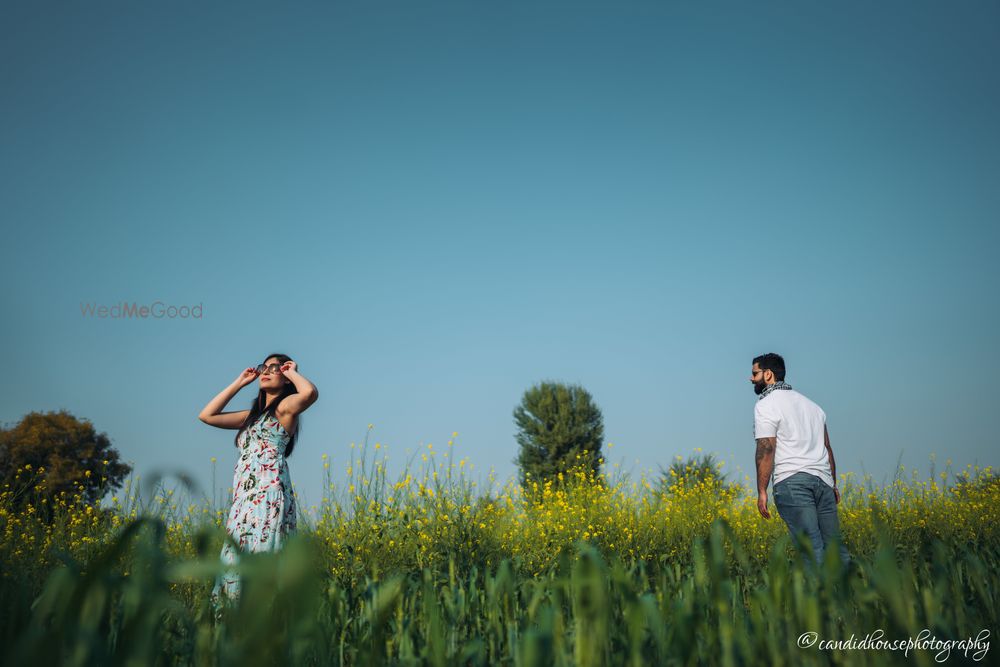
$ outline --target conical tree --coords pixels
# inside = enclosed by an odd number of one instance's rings
[[[581,386],[550,382],[543,382],[525,391],[520,404],[515,409],[513,415],[517,427],[516,440],[521,448],[517,459],[522,484],[529,480],[543,481],[569,469],[575,465],[582,464],[591,472],[598,473],[600,468],[601,450],[604,435],[602,414],[589,393]]]

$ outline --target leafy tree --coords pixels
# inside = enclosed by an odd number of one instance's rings
[[[661,484],[664,490],[668,490],[672,487],[680,486],[686,488],[711,479],[716,480],[723,485],[727,485],[727,475],[721,471],[721,464],[715,458],[713,454],[698,456],[692,456],[685,460],[675,459],[668,470],[661,469]]]
[[[980,495],[985,498],[1000,489],[1000,474],[990,469],[982,470],[978,468],[973,475],[967,470],[954,475],[956,482],[951,492],[957,496],[966,498],[976,495]]]
[[[36,499],[39,494],[52,498],[64,491],[69,496],[75,495],[81,486],[83,501],[94,504],[109,490],[120,488],[124,478],[131,470],[131,466],[120,462],[119,452],[114,449],[106,433],[97,433],[90,421],[78,419],[65,410],[46,413],[30,412],[11,428],[0,428],[0,486],[10,492],[13,505],[19,506]]]
[[[515,438],[521,448],[517,460],[520,470],[522,484],[530,478],[541,481],[567,471],[576,464],[581,464],[590,471],[598,473],[600,468],[601,448],[604,435],[602,413],[588,392],[582,386],[548,382],[542,382],[526,391],[513,413],[517,431]]]

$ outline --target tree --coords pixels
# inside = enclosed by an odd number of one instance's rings
[[[596,474],[600,468],[601,448],[604,435],[602,414],[589,393],[582,386],[548,382],[543,382],[526,390],[519,406],[515,408],[513,415],[517,427],[516,440],[521,448],[517,459],[523,484],[530,478],[541,481],[567,471],[576,464],[582,464],[587,470]]]
[[[728,486],[727,475],[721,471],[722,464],[718,462],[713,454],[708,454],[697,457],[693,456],[685,460],[675,459],[668,470],[664,471],[661,466],[661,485],[664,491],[678,487],[689,488],[700,482],[706,482],[713,479],[723,486]]]
[[[32,500],[39,494],[52,498],[64,491],[69,497],[81,492],[84,502],[93,504],[110,490],[120,488],[124,478],[131,470],[131,466],[120,462],[120,457],[106,433],[97,433],[90,421],[78,419],[65,410],[47,413],[31,412],[10,429],[0,427],[0,486],[12,493],[11,499],[16,507]],[[35,480],[29,489],[24,486],[27,479]]]

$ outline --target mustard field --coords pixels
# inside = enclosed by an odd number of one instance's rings
[[[244,589],[239,602],[216,613],[208,598],[219,563],[226,509],[186,489],[157,484],[150,492],[135,478],[96,507],[68,495],[45,495],[45,469],[24,469],[0,494],[0,552],[3,558],[1,633],[4,664],[409,664],[602,665],[635,664],[939,664],[941,643],[917,649],[806,646],[805,634],[836,641],[881,632],[886,641],[935,636],[938,640],[982,639],[997,627],[1000,544],[1000,480],[989,467],[922,475],[901,471],[889,485],[842,475],[841,529],[854,563],[844,568],[831,549],[822,568],[797,549],[775,511],[767,522],[757,512],[755,490],[715,475],[630,476],[577,469],[553,479],[516,483],[474,479],[467,459],[455,460],[453,447],[420,452],[399,476],[388,477],[384,449],[365,443],[349,452],[341,484],[334,484],[326,455],[327,492],[316,507],[300,507],[299,530],[279,553],[245,555],[240,567]],[[948,661],[991,661],[979,643],[980,654],[968,644],[950,647]]]

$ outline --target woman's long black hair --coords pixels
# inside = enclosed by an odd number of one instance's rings
[[[238,448],[240,435],[259,418],[264,411],[267,398],[265,392],[261,389],[250,408],[250,412],[237,432],[234,442]],[[293,383],[289,382],[284,384],[280,394],[266,409],[271,417],[275,417],[274,412],[278,404],[287,396],[298,393]],[[301,415],[299,415],[296,424],[295,433],[291,435],[290,439],[285,449],[285,457],[291,456],[298,434],[301,429]],[[276,358],[280,364],[292,360],[288,355],[276,353],[265,356],[264,362],[271,358]]]

